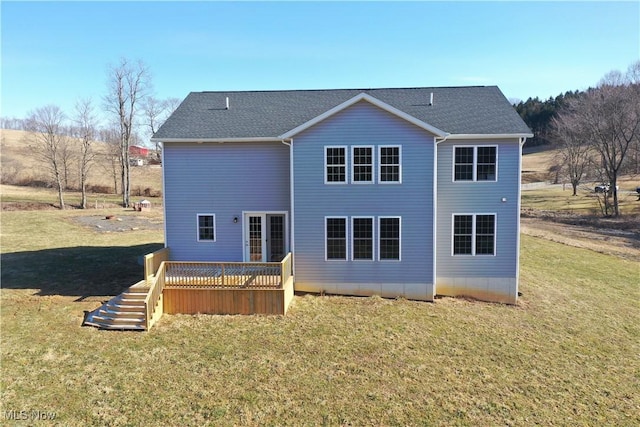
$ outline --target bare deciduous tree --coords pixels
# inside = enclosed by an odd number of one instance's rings
[[[80,142],[80,151],[78,157],[81,197],[81,208],[86,210],[87,206],[86,181],[95,156],[93,148],[93,144],[96,134],[96,119],[91,99],[83,99],[76,102],[74,120],[75,128],[75,134]]]
[[[561,131],[570,133],[578,129],[583,142],[599,155],[600,161],[596,163],[602,168],[602,175],[607,178],[613,198],[612,208],[614,216],[620,216],[617,187],[618,178],[627,156],[640,138],[640,83],[638,79],[640,65],[633,63],[625,75],[617,72],[611,72],[603,79],[597,87],[586,92],[584,96],[575,102],[572,116],[570,123],[565,123],[565,128]]]
[[[114,189],[114,193],[118,194],[118,180],[120,169],[120,146],[118,132],[113,126],[100,130],[100,139],[107,145],[107,149],[104,155],[106,160],[100,163],[105,171],[110,175],[113,180]]]
[[[65,116],[62,110],[56,105],[47,105],[31,112],[28,117],[26,127],[29,132],[29,139],[34,149],[34,153],[43,163],[50,173],[50,175],[58,191],[59,207],[65,209],[64,196],[65,187],[64,180],[64,163],[63,156],[65,152],[69,152],[69,140],[64,129]]]
[[[169,98],[164,100],[160,100],[153,96],[147,97],[143,106],[146,122],[148,128],[151,136],[155,134],[159,128],[166,120],[177,108],[181,101],[177,98]],[[160,153],[160,149],[159,142],[156,141],[155,146],[156,155]]]
[[[571,183],[573,192],[572,195],[577,197],[577,188],[585,174],[590,163],[590,146],[585,141],[586,136],[578,121],[575,116],[576,115],[575,108],[579,105],[580,99],[573,99],[568,102],[567,107],[559,113],[557,117],[553,119],[554,138],[560,148],[561,156],[559,170],[563,170]]]
[[[130,163],[129,148],[136,124],[136,120],[140,103],[144,100],[150,87],[150,74],[145,64],[139,61],[135,64],[124,58],[116,65],[109,67],[108,76],[108,91],[104,99],[105,108],[116,117],[119,133],[120,173],[121,177],[122,201],[124,207],[130,207]]]

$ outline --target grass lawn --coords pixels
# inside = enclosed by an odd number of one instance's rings
[[[0,200],[2,203],[25,204],[52,205],[59,206],[57,191],[51,189],[43,188],[25,187],[9,185],[0,185]],[[122,196],[115,194],[105,194],[87,193],[87,209],[101,209],[107,207],[122,206]],[[68,209],[80,206],[81,200],[81,193],[77,191],[68,191],[64,193],[64,202]],[[157,207],[162,206],[162,197],[156,197],[134,196],[132,195],[130,199],[132,205],[137,202],[146,199],[150,201],[152,205]]]
[[[560,186],[556,186],[539,189],[526,190],[522,191],[522,207],[542,210],[567,212],[582,215],[586,215],[603,216],[600,203],[604,205],[603,195],[594,193],[593,186],[584,184],[578,187],[578,192],[576,196],[572,196],[572,189],[570,184],[567,184],[564,189]],[[620,211],[624,215],[633,215],[640,214],[640,203],[632,180],[625,180],[618,195]]]
[[[296,296],[287,317],[165,315],[150,333],[112,332],[80,327],[84,313],[143,276],[135,257],[156,248],[162,240],[162,231],[100,233],[71,221],[78,212],[37,211],[2,213],[1,370],[2,418],[10,411],[56,412],[56,424],[76,426],[101,425],[443,425],[493,426],[498,425],[635,426],[640,424],[640,366],[639,265],[621,259],[526,236],[522,236],[521,297],[518,307],[447,298],[430,303],[372,298]],[[16,421],[16,425],[48,425],[48,422]]]

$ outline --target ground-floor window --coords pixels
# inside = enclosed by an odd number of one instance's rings
[[[376,233],[376,216],[354,216],[350,217],[325,217],[325,254],[326,260],[346,260],[359,261],[364,260],[373,261],[377,255],[378,261],[401,260],[401,216],[383,216],[377,217],[377,237]]]
[[[400,260],[401,240],[401,217],[379,217],[379,260]]]
[[[347,217],[326,217],[325,222],[326,248],[326,260],[347,260]]]
[[[453,215],[453,255],[495,255],[495,240],[496,218],[496,214],[469,214],[457,215]]]
[[[197,231],[198,241],[210,241],[215,242],[215,214],[198,214],[197,217],[198,230]]]
[[[352,260],[373,260],[373,217],[352,217],[352,245],[353,249],[352,256]]]

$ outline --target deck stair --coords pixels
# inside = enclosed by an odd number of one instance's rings
[[[145,281],[141,281],[107,302],[97,309],[87,314],[87,315],[82,325],[94,326],[101,329],[118,330],[146,330],[145,319],[145,308],[144,301],[148,291]]]

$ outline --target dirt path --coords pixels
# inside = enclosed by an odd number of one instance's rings
[[[530,210],[523,214],[521,221],[521,229],[522,233],[575,247],[585,248],[597,252],[621,257],[633,261],[640,262],[640,218],[628,218],[621,221],[609,222],[602,220],[596,225],[587,220],[573,218],[569,216],[557,216],[550,217],[543,212],[537,212]]]

